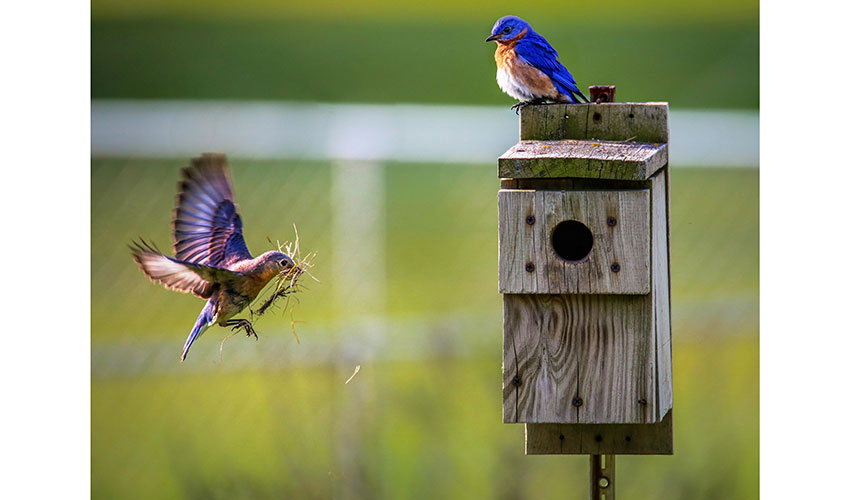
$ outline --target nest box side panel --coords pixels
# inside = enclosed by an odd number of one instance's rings
[[[646,294],[650,292],[650,194],[648,189],[591,191],[504,190],[499,191],[499,293],[576,294],[586,293],[615,294]],[[577,255],[576,260],[569,260],[558,247],[557,228],[566,221],[577,221],[591,240],[586,254]],[[570,247],[572,235],[568,234],[561,244]]]
[[[657,388],[659,417],[663,417],[673,405],[672,364],[672,348],[670,298],[669,249],[668,171],[667,167],[651,178],[652,216],[652,253],[653,323],[655,331],[657,378]]]
[[[503,384],[503,422],[508,423],[568,422],[573,423],[640,423],[655,422],[657,417],[654,349],[655,335],[652,326],[652,295],[552,295],[504,294]]]

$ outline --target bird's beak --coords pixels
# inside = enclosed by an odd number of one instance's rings
[[[485,40],[485,42],[488,42],[500,39],[504,35],[500,34],[495,34],[488,36]]]

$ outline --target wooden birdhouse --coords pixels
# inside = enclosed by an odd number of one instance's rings
[[[610,103],[573,105],[534,105],[521,109],[520,142],[499,158],[499,285],[504,307],[503,382],[503,422],[526,424],[526,454],[672,454],[672,378],[670,312],[669,235],[668,107],[666,103]]]

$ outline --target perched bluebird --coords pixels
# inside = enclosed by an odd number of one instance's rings
[[[294,267],[293,260],[286,254],[276,251],[267,252],[255,258],[250,254],[242,235],[242,223],[235,204],[226,156],[219,154],[204,154],[199,158],[193,158],[191,167],[183,169],[172,223],[175,257],[168,257],[143,240],[130,246],[133,258],[147,277],[170,289],[208,299],[185,343],[180,360],[184,360],[192,344],[205,330],[214,325],[244,329],[247,335],[257,336],[249,320],[232,318],[251,303],[270,280]]]
[[[504,16],[496,22],[489,37],[485,41],[496,41],[498,45],[495,54],[497,66],[497,82],[503,92],[521,101],[511,109],[518,110],[526,105],[548,101],[571,103],[589,102],[578,88],[575,80],[568,70],[559,62],[557,52],[544,37],[534,31],[527,22],[517,16]]]

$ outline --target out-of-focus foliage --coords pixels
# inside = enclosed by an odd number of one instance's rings
[[[186,363],[178,367],[179,350],[203,301],[150,284],[134,266],[125,244],[141,234],[168,248],[170,214],[181,160],[94,160],[92,167],[92,481],[94,498],[327,498],[333,495],[366,498],[586,498],[586,457],[523,457],[523,427],[501,424],[501,301],[496,288],[497,253],[496,180],[493,166],[388,164],[385,168],[387,299],[386,328],[370,355],[361,359],[350,348],[369,339],[354,327],[360,318],[336,311],[333,298],[335,268],[330,254],[348,244],[332,240],[331,164],[319,162],[232,160],[235,187],[249,248],[256,253],[272,248],[266,238],[291,239],[295,221],[305,250],[318,250],[315,272],[323,281],[302,294],[296,312],[299,345],[291,334],[288,315],[269,313],[258,322],[259,343],[239,336],[227,341],[220,364],[217,346],[228,330],[213,327],[199,342]],[[676,454],[671,457],[620,457],[617,489],[625,496],[648,498],[745,499],[757,497],[758,447],[758,206],[756,169],[673,169],[672,228]],[[120,351],[133,367],[110,364],[109,357]],[[300,357],[299,363],[278,362],[268,356]],[[348,385],[343,384],[358,363],[362,368]],[[473,318],[456,326],[451,318]]]
[[[484,42],[495,16],[473,17],[410,16],[399,19],[356,17],[259,18],[186,16],[161,18],[94,19],[92,25],[92,96],[98,98],[265,99],[358,102],[394,102],[508,104],[512,100],[501,93],[495,82],[494,45]],[[582,88],[599,84],[616,84],[618,101],[669,101],[674,108],[758,108],[758,25],[753,20],[734,17],[722,23],[707,17],[688,17],[681,20],[616,22],[601,16],[572,16],[562,8],[559,15],[528,16],[533,25],[554,45]]]
[[[602,18],[624,23],[635,20],[676,21],[691,19],[708,19],[716,22],[755,21],[758,15],[758,2],[742,2],[733,0],[697,1],[685,3],[672,0],[650,0],[642,2],[615,0],[596,5],[576,0],[542,0],[520,3],[508,0],[475,0],[460,2],[449,0],[435,0],[428,2],[397,2],[390,0],[374,0],[351,2],[336,0],[299,0],[283,2],[278,0],[248,0],[236,3],[225,0],[185,0],[178,2],[166,0],[139,0],[132,2],[121,0],[92,0],[92,13],[95,18],[156,17],[164,16],[203,18],[318,18],[425,19],[449,23],[457,19],[492,19],[508,14],[531,17],[583,21],[595,18]]]

